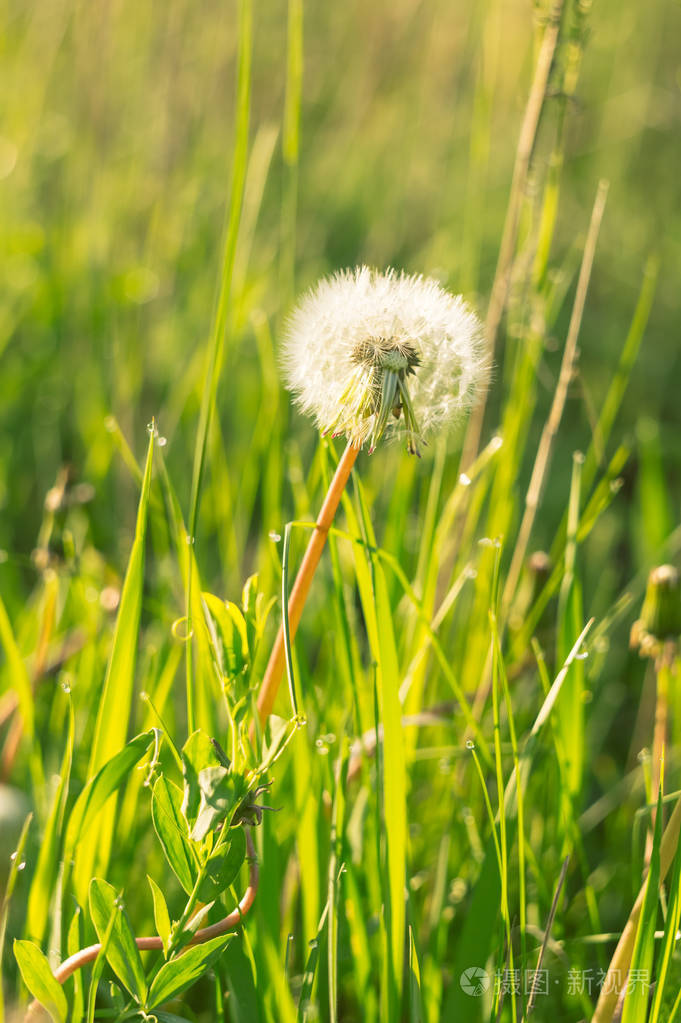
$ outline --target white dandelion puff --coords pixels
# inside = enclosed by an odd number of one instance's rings
[[[416,454],[427,436],[447,430],[475,400],[486,380],[488,364],[480,320],[461,297],[451,295],[434,280],[389,270],[385,274],[363,266],[322,280],[302,298],[289,319],[283,345],[282,362],[287,384],[302,411],[313,416],[323,434],[345,435],[353,446],[362,447],[367,441],[371,452],[386,431],[405,437],[408,452]]]

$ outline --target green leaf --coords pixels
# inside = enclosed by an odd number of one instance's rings
[[[199,783],[199,772],[208,767],[225,767],[221,763],[209,736],[202,729],[197,729],[187,740],[181,752],[182,763],[183,767],[184,791],[181,810],[191,830],[199,813],[201,801],[201,789]]]
[[[661,787],[658,793],[657,808],[649,871],[647,876],[644,899],[638,924],[630,967],[628,993],[625,998],[621,1023],[640,1023],[647,1018],[651,970],[653,962],[655,941],[655,929],[658,912],[660,877],[660,847],[662,836],[662,825],[663,813],[662,792]],[[643,981],[635,982],[634,978],[643,978]]]
[[[166,1002],[175,997],[201,977],[219,957],[233,936],[231,934],[218,937],[207,942],[190,948],[180,956],[164,964],[159,971],[152,983],[148,998],[148,1008],[153,1008]]]
[[[71,1023],[80,1023],[84,1013],[84,993],[82,971],[76,970],[72,976],[73,989],[72,1002]],[[68,929],[66,946],[68,956],[73,955],[83,947],[81,922],[82,914],[80,907],[76,907]]]
[[[195,855],[187,837],[187,826],[181,810],[182,794],[178,786],[162,775],[155,783],[152,795],[151,810],[154,827],[167,859],[187,895],[192,892],[197,874],[197,864]]]
[[[134,737],[122,750],[109,760],[87,784],[76,801],[70,816],[65,839],[65,861],[70,859],[82,833],[88,830],[98,812],[126,778],[132,769],[143,757],[151,745],[159,740],[160,734],[155,728]]]
[[[100,948],[95,959],[92,969],[88,995],[87,1015],[86,1019],[87,1023],[94,1023],[98,984],[104,970],[109,946],[117,920],[118,912],[115,907],[106,926],[106,932],[100,942]]]
[[[413,930],[411,926],[409,928],[409,997],[410,1023],[422,1023],[423,1019],[423,1011],[421,995],[421,985],[420,970],[417,952],[414,941]]]
[[[155,429],[151,429],[141,493],[138,508],[135,535],[123,585],[111,650],[102,692],[97,701],[97,714],[88,771],[88,775],[93,776],[125,746],[128,730],[134,683],[144,576],[144,559],[146,527],[151,483]],[[84,897],[85,887],[92,875],[96,862],[101,872],[107,868],[116,822],[116,807],[114,799],[102,809],[102,816],[95,826],[89,828],[79,851],[74,874],[74,880],[77,893]]]
[[[671,880],[668,884],[669,899],[665,923],[664,940],[658,954],[655,973],[656,981],[654,998],[650,1018],[650,1023],[659,1023],[665,991],[668,979],[673,983],[672,973],[670,969],[672,958],[677,941],[677,936],[681,914],[681,843],[679,843],[675,855]]]
[[[61,832],[64,817],[72,760],[74,736],[74,718],[72,705],[69,701],[68,716],[69,722],[66,744],[58,784],[41,841],[39,855],[28,898],[27,913],[27,933],[38,943],[43,939],[49,917],[50,901],[57,873]]]
[[[200,793],[199,811],[190,836],[193,841],[201,841],[210,830],[222,821],[229,821],[239,804],[247,793],[247,786],[243,777],[222,766],[206,767],[198,773],[198,782]]]
[[[122,591],[113,640],[103,691],[99,703],[90,763],[90,773],[94,773],[124,745],[131,705],[142,598],[144,567],[144,549],[154,447],[154,430],[151,430],[140,499],[138,509],[135,535]]]
[[[15,939],[13,947],[15,956],[24,982],[33,996],[46,1009],[54,1023],[65,1023],[68,1011],[67,1001],[61,986],[54,977],[51,971],[47,960],[36,944],[30,941]]]
[[[383,805],[387,853],[386,858],[387,876],[389,940],[391,977],[391,993],[397,1006],[401,995],[405,921],[404,889],[406,878],[406,850],[407,837],[406,800],[407,784],[404,741],[399,694],[400,678],[395,637],[392,624],[392,616],[384,573],[378,561],[373,564],[377,621],[381,623],[378,633],[378,645],[375,652],[378,663],[379,694],[384,733],[382,783]]]
[[[209,902],[216,900],[235,880],[244,861],[246,854],[246,842],[245,831],[241,828],[231,830],[229,837],[224,844],[215,849],[209,857],[204,867],[204,877],[199,887],[198,896],[200,901]]]
[[[222,673],[229,676],[238,675],[247,663],[248,650],[245,645],[247,641],[246,626],[240,611],[234,604],[225,602],[211,593],[202,592],[205,613],[210,617],[209,630],[214,637],[213,646],[217,643],[216,656]]]
[[[233,1016],[234,1023],[260,1023],[259,1001],[254,979],[254,968],[252,960],[246,954],[244,950],[244,941],[234,941],[226,948],[222,965],[226,977],[230,998],[229,1004],[230,1018]]]
[[[152,893],[155,923],[158,935],[160,936],[163,943],[164,949],[167,949],[171,926],[171,921],[165,898],[163,892],[151,876],[147,874],[147,879]]]
[[[127,989],[139,1002],[143,1004],[147,991],[144,970],[133,932],[123,906],[118,901],[116,890],[104,880],[93,878],[89,887],[89,903],[91,916],[100,942],[104,941],[112,915],[116,913],[114,926],[112,930],[106,955],[110,966]]]

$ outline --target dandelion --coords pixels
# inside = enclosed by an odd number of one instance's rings
[[[408,452],[418,455],[427,435],[445,432],[473,402],[486,376],[487,365],[480,321],[460,296],[452,296],[433,280],[388,270],[385,274],[363,267],[325,279],[303,297],[291,316],[283,346],[282,360],[287,383],[303,412],[313,416],[323,434],[345,435],[353,447],[361,448],[367,441],[371,452],[386,431],[405,437]]]
[[[480,321],[460,296],[451,296],[434,281],[389,270],[385,274],[363,267],[324,279],[301,300],[290,318],[283,345],[282,362],[286,380],[302,411],[313,416],[323,434],[344,435],[348,441],[326,496],[289,598],[282,579],[282,602],[292,643],[326,538],[359,450],[368,442],[370,453],[387,432],[405,436],[407,451],[418,455],[427,435],[446,431],[473,402],[487,376],[487,362]],[[283,623],[277,635],[262,681],[257,702],[260,721],[265,722],[272,708],[287,663]]]

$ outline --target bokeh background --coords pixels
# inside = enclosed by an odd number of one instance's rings
[[[95,3],[56,0],[38,4],[5,2],[0,87],[0,201],[3,284],[0,294],[0,545],[17,569],[2,578],[18,595],[30,582],[24,558],[35,546],[45,493],[64,464],[96,488],[91,524],[99,546],[115,555],[134,511],[129,485],[105,425],[112,414],[138,456],[144,448],[146,423],[156,415],[176,473],[190,465],[210,320],[218,278],[233,136],[237,23],[235,3],[173,1],[160,6],[123,0]],[[516,143],[536,49],[538,11],[528,2],[452,3],[436,0],[306,5],[297,210],[294,175],[281,154],[286,69],[286,4],[272,1],[255,9],[250,168],[218,409],[234,482],[239,479],[255,443],[253,415],[262,391],[255,324],[266,316],[274,342],[293,295],[325,272],[362,262],[433,274],[485,310],[494,272]],[[567,139],[552,264],[573,273],[599,178],[608,179],[610,191],[582,333],[580,375],[572,390],[561,440],[567,450],[585,445],[628,329],[648,255],[656,252],[661,268],[653,311],[622,415],[622,429],[638,432],[638,445],[659,446],[678,498],[679,284],[681,277],[681,214],[678,202],[681,8],[665,0],[647,6],[602,0],[581,6],[583,51],[575,95],[566,101]],[[256,492],[237,513],[237,552],[232,585],[244,576],[251,525],[259,529],[264,499]],[[554,386],[569,306],[540,369],[547,405]],[[545,175],[556,130],[554,118],[546,117],[535,155],[536,175]],[[310,427],[292,415],[290,436],[311,445]],[[561,509],[569,482],[547,494],[548,514]],[[636,491],[635,459],[627,470],[627,484]],[[638,515],[634,493],[621,513]],[[646,556],[643,533],[631,557]],[[295,215],[295,256],[289,245]],[[212,530],[208,506],[202,528]],[[503,373],[503,343],[496,373]]]

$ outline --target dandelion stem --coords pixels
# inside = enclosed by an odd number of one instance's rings
[[[657,791],[659,787],[661,774],[661,766],[667,741],[668,698],[670,679],[670,670],[668,664],[662,663],[658,668],[656,674],[656,698],[653,743],[651,771],[652,775],[651,793],[654,801],[657,797]]]
[[[651,766],[651,802],[656,801],[658,792],[662,778],[663,761],[667,744],[668,698],[670,683],[670,667],[663,662],[656,666],[656,697]],[[652,853],[653,839],[657,809],[651,811],[650,827],[647,832],[644,861],[645,865],[649,866]]]
[[[299,623],[311,583],[339,503],[360,449],[349,443],[340,460],[316,522],[315,528],[306,550],[288,602],[289,637],[292,644]],[[265,672],[258,696],[257,705],[260,721],[264,724],[272,710],[286,664],[286,652],[283,626],[280,626]]]

